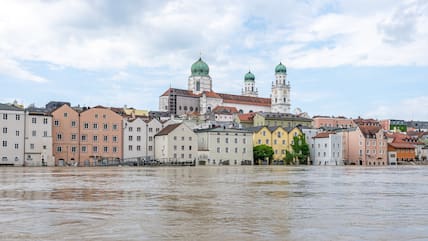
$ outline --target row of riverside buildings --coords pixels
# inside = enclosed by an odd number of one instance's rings
[[[359,165],[370,166],[391,165],[426,160],[428,155],[428,122],[422,122],[398,120],[351,119],[343,117],[315,116],[311,118],[297,107],[291,115],[291,84],[287,77],[287,68],[281,62],[274,68],[270,98],[259,97],[254,74],[250,70],[245,74],[242,91],[240,95],[217,92],[213,90],[213,80],[209,74],[210,70],[209,65],[200,58],[191,65],[187,89],[169,88],[159,97],[159,111],[147,111],[124,107],[120,108],[99,106],[91,107],[72,107],[68,102],[50,102],[43,109],[32,106],[25,108],[16,104],[0,104],[0,142],[0,165],[29,166],[85,166],[116,165],[124,163],[142,164],[149,163],[176,163],[199,165],[229,165],[282,164],[287,152],[292,152],[293,138],[303,134],[310,150],[309,165]],[[273,160],[263,161],[253,159],[253,147],[261,144],[271,146],[273,150]]]
[[[310,151],[309,165],[354,165],[373,166],[392,165],[427,159],[428,153],[428,122],[407,122],[395,120],[353,119],[338,117],[316,116],[309,118],[297,115],[266,112],[240,113],[236,108],[218,108],[205,115],[189,115],[168,117],[159,112],[152,112],[127,108],[116,108],[99,106],[91,107],[73,107],[67,102],[50,102],[43,108],[30,107],[24,108],[16,104],[0,104],[0,129],[1,127],[0,165],[27,166],[93,166],[116,165],[126,163],[143,164],[148,162],[169,163],[185,163],[195,165],[231,165],[282,164],[287,151],[292,152],[293,136],[304,135]],[[259,160],[253,160],[253,147],[262,144],[271,146],[274,152],[273,159],[266,163]]]

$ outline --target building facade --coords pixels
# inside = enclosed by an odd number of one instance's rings
[[[105,165],[111,163],[117,163],[123,158],[123,139],[122,116],[107,108],[100,106],[95,106],[97,107],[90,108],[80,113],[80,161],[79,165],[88,166]]]
[[[197,152],[198,144],[197,135],[186,124],[182,123],[178,123],[176,124],[172,124],[165,127],[158,133],[155,136],[155,160],[161,162],[196,162],[198,151]]]
[[[24,163],[24,131],[25,121],[24,110],[15,106],[7,104],[0,104],[0,129],[1,127],[0,138],[1,143],[0,150],[0,165],[22,166]]]
[[[342,134],[333,132],[321,132],[313,137],[314,141],[314,154],[313,165],[344,165],[342,154]]]
[[[290,113],[291,100],[290,97],[290,82],[287,82],[287,76],[286,67],[281,63],[276,66],[275,71],[275,82],[272,83],[272,87],[271,102],[272,103],[271,112],[278,113]]]
[[[285,128],[289,128],[297,126],[300,126],[311,127],[312,123],[312,119],[303,117],[288,113],[284,113],[262,112],[258,112],[260,113],[256,113],[253,119],[253,125],[256,126],[280,126]]]
[[[253,151],[252,134],[249,130],[221,128],[213,128],[209,129],[194,130],[198,137],[198,154],[197,165],[253,165]]]
[[[342,128],[351,128],[356,126],[356,125],[353,120],[345,117],[340,116],[336,117],[324,116],[315,116],[311,119],[313,119],[312,127],[315,128],[333,129]]]
[[[52,141],[52,117],[46,109],[30,107],[25,110],[25,150],[24,154],[25,158],[24,162],[24,166],[54,166],[55,164],[52,149],[53,144]]]
[[[55,159],[55,166],[78,165],[80,161],[80,152],[79,148],[80,128],[79,113],[67,104],[63,104],[63,105],[59,107],[51,112],[52,118],[52,147],[53,155]]]

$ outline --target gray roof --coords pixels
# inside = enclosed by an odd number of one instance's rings
[[[293,120],[308,121],[312,121],[312,119],[308,118],[300,117],[296,115],[289,113],[283,113],[265,112],[258,112],[257,114],[262,116],[267,119],[286,120]]]
[[[244,133],[251,133],[253,132],[247,129],[243,129],[227,128],[217,127],[215,128],[200,129],[196,129],[193,131],[197,133],[206,132],[221,132]]]
[[[0,110],[16,111],[22,111],[24,110],[18,107],[12,106],[14,105],[4,104],[0,103]]]

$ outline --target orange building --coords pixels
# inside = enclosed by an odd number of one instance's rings
[[[78,164],[80,159],[79,158],[79,113],[68,105],[65,104],[60,107],[56,109],[52,112],[52,135],[53,155],[55,159],[55,166],[74,165]]]
[[[388,143],[388,152],[396,152],[396,155],[397,161],[414,161],[416,157],[415,149],[415,145],[414,145],[410,143],[402,142]]]
[[[107,108],[100,106],[95,106],[97,107],[87,109],[80,113],[80,161],[79,165],[88,166],[93,166],[102,164],[104,165],[110,163],[117,162],[123,157],[122,138],[123,134],[122,121],[122,116]]]

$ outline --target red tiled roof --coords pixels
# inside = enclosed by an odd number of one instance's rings
[[[205,91],[202,93],[206,95],[206,97],[213,98],[221,98],[218,94],[212,91]],[[199,95],[202,96],[202,95],[203,94]]]
[[[238,114],[238,118],[239,118],[241,122],[249,122],[253,121],[253,119],[255,115],[255,113],[247,113],[243,114]]]
[[[312,138],[328,138],[330,134],[335,134],[335,132],[323,132],[319,133]]]
[[[253,105],[270,107],[271,105],[271,99],[269,98],[254,97],[238,95],[237,95],[218,93],[218,94],[223,100],[223,102],[227,103],[231,103],[247,105]]]
[[[363,125],[359,126],[359,127],[361,131],[364,135],[374,135],[378,133],[382,128],[381,126],[368,126]]]
[[[394,142],[396,143],[392,142],[394,143],[389,143],[389,145],[397,149],[414,149],[415,147],[416,146],[410,143],[402,142]]]
[[[218,113],[222,112],[223,113],[228,113],[232,114],[234,113],[238,113],[238,111],[235,107],[221,106],[216,106],[213,110],[214,113]]]
[[[169,125],[164,128],[158,133],[155,135],[158,136],[167,135],[178,127],[181,123],[176,123],[178,124],[173,124]]]

